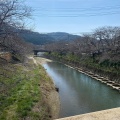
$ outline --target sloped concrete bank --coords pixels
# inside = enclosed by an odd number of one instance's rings
[[[55,120],[120,120],[120,107],[118,108],[110,109],[96,112],[90,113],[79,115],[69,117],[58,119]]]
[[[112,81],[107,78],[108,77],[103,77],[97,74],[93,73],[90,71],[85,70],[81,68],[75,67],[74,65],[74,67],[70,65],[66,64],[65,65],[67,66],[74,69],[78,70],[78,71],[91,77],[96,80],[100,81],[102,83],[107,85],[120,92],[120,84],[115,82],[116,81]]]

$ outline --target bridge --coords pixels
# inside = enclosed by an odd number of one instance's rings
[[[38,52],[50,52],[51,52],[51,51],[43,49],[38,49],[40,50],[33,50],[35,56],[36,54],[37,56]]]

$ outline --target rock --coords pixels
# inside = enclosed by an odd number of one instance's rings
[[[59,92],[59,88],[57,87],[55,87],[55,89],[58,93]]]

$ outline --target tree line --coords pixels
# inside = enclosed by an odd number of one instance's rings
[[[104,27],[98,28],[93,31],[93,33],[89,34],[84,34],[79,38],[73,41],[69,42],[62,42],[49,44],[44,46],[45,48],[46,49],[52,51],[66,52],[70,52],[79,56],[85,55],[88,56],[92,56],[93,58],[97,55],[102,55],[102,58],[100,59],[111,59],[112,61],[115,60],[119,61],[120,55],[120,27],[114,27],[108,26],[110,27]]]
[[[110,80],[114,80],[115,81],[120,82],[119,76],[120,74],[120,27],[102,27],[94,30],[93,33],[89,34],[85,34],[80,37],[80,38],[70,42],[63,42],[48,44],[44,46],[44,48],[51,52],[46,54],[48,58],[48,56],[58,60],[67,64],[69,64],[73,66],[82,68],[84,70],[93,71],[93,73],[99,74],[102,76],[108,77]]]

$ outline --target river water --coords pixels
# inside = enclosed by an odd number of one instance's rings
[[[66,117],[80,114],[92,112],[102,110],[118,107],[120,107],[120,94],[118,91],[114,90],[110,87],[82,73],[81,73],[74,69],[68,67],[60,63],[54,62],[50,62],[43,65],[47,72],[52,78],[55,84],[59,89],[60,101],[61,103],[60,118],[62,117]]]

